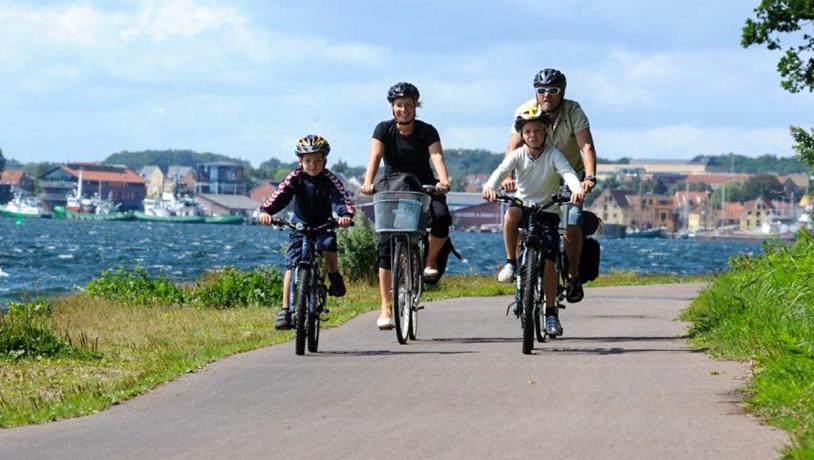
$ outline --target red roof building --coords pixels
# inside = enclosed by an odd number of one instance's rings
[[[111,166],[94,163],[70,163],[51,170],[41,176],[41,183],[43,190],[43,205],[52,210],[54,206],[65,206],[67,197],[77,189],[79,180],[80,172],[82,177],[82,197],[90,197],[97,195],[104,199],[110,198],[121,205],[121,210],[136,210],[142,208],[142,202],[146,195],[146,183],[145,179],[129,168],[122,166]]]

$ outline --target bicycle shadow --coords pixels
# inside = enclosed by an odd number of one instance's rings
[[[357,356],[361,357],[410,355],[454,355],[479,353],[480,352],[471,350],[451,351],[438,351],[416,350],[395,351],[391,350],[360,350],[350,351],[335,350],[331,351],[321,351],[309,356],[323,356],[327,357],[336,356]]]
[[[477,344],[500,343],[518,342],[523,339],[520,337],[451,337],[447,338],[438,338],[428,339],[423,342],[457,343],[464,344]]]

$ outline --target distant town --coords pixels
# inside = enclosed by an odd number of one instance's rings
[[[297,165],[273,159],[256,168],[243,161],[185,151],[125,152],[112,156],[103,162],[80,162],[31,166],[8,161],[0,177],[0,209],[7,215],[30,213],[44,216],[83,219],[139,220],[160,220],[174,222],[250,223],[262,201],[274,191],[282,177]],[[599,185],[587,202],[587,208],[602,218],[605,236],[660,236],[733,235],[744,237],[793,234],[798,228],[811,226],[811,177],[805,166],[790,160],[765,156],[752,161],[751,169],[765,169],[760,172],[747,172],[746,158],[729,155],[682,160],[623,159],[611,162],[600,159],[597,170]],[[478,232],[499,232],[503,213],[501,203],[485,203],[480,196],[481,187],[491,171],[500,161],[501,155],[481,150],[452,150],[447,153],[449,168],[455,180],[448,202],[456,230]],[[354,195],[363,212],[373,219],[371,199],[359,193],[364,168],[350,167],[342,161],[330,166]],[[185,164],[171,164],[173,159]]]

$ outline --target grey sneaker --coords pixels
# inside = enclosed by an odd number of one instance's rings
[[[515,266],[510,263],[506,263],[503,267],[498,274],[497,278],[499,282],[504,283],[509,283],[514,280],[515,272]]]
[[[557,317],[552,315],[546,317],[545,328],[545,333],[551,337],[555,337],[559,336],[563,334],[563,329]]]

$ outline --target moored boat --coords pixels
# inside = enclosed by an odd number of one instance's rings
[[[214,215],[212,216],[208,216],[204,218],[205,223],[211,224],[232,225],[238,225],[243,223],[243,219],[242,216],[236,215]]]
[[[50,213],[45,212],[40,206],[38,201],[32,197],[15,196],[11,201],[4,205],[0,205],[0,216],[9,217],[51,217]]]

